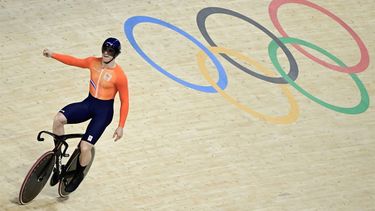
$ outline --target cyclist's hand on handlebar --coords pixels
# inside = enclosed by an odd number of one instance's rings
[[[43,55],[46,57],[50,58],[52,56],[53,52],[48,49],[44,49],[43,51]]]
[[[123,134],[123,128],[122,127],[118,127],[114,133],[113,136],[114,139],[115,137],[114,141],[116,141],[122,138]]]

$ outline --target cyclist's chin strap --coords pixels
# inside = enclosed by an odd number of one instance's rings
[[[106,62],[102,61],[106,64],[108,64],[114,60],[120,53],[116,54],[118,55],[113,56],[113,57],[110,61]]]
[[[106,62],[102,61],[106,64],[109,64],[111,62],[116,58],[114,56],[110,61]]]

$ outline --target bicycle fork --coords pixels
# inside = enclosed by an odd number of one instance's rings
[[[58,176],[58,180],[60,180],[65,171],[65,167],[66,166],[62,165],[62,157],[69,157],[69,154],[66,154],[67,149],[67,145],[60,143],[59,146],[56,147],[54,151],[55,151],[55,156],[56,158],[54,170],[53,170],[55,175],[56,173]],[[61,145],[65,145],[63,146],[65,147],[63,151],[61,151]]]

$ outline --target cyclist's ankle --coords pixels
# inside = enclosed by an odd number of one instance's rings
[[[79,163],[79,158],[77,161],[77,171],[79,172],[83,172],[85,170],[86,166],[82,166],[80,162]]]

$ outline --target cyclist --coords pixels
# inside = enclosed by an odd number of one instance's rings
[[[53,125],[53,133],[60,135],[64,135],[64,124],[74,124],[84,122],[90,119],[91,120],[79,145],[81,153],[77,163],[77,171],[69,184],[65,188],[65,192],[73,192],[80,184],[84,177],[83,171],[91,159],[91,149],[101,136],[106,128],[111,123],[113,116],[114,96],[119,92],[121,104],[120,109],[120,116],[118,126],[113,135],[114,142],[123,137],[123,130],[128,113],[129,107],[128,84],[127,77],[120,66],[115,62],[115,58],[121,53],[121,45],[118,39],[110,37],[103,42],[102,47],[102,57],[89,57],[82,59],[67,55],[55,53],[45,48],[42,55],[53,58],[65,64],[82,68],[86,68],[90,70],[89,93],[88,97],[81,102],[73,103],[66,106],[58,112],[54,118]],[[51,185],[55,185],[58,182],[57,175],[53,175],[51,181]]]

